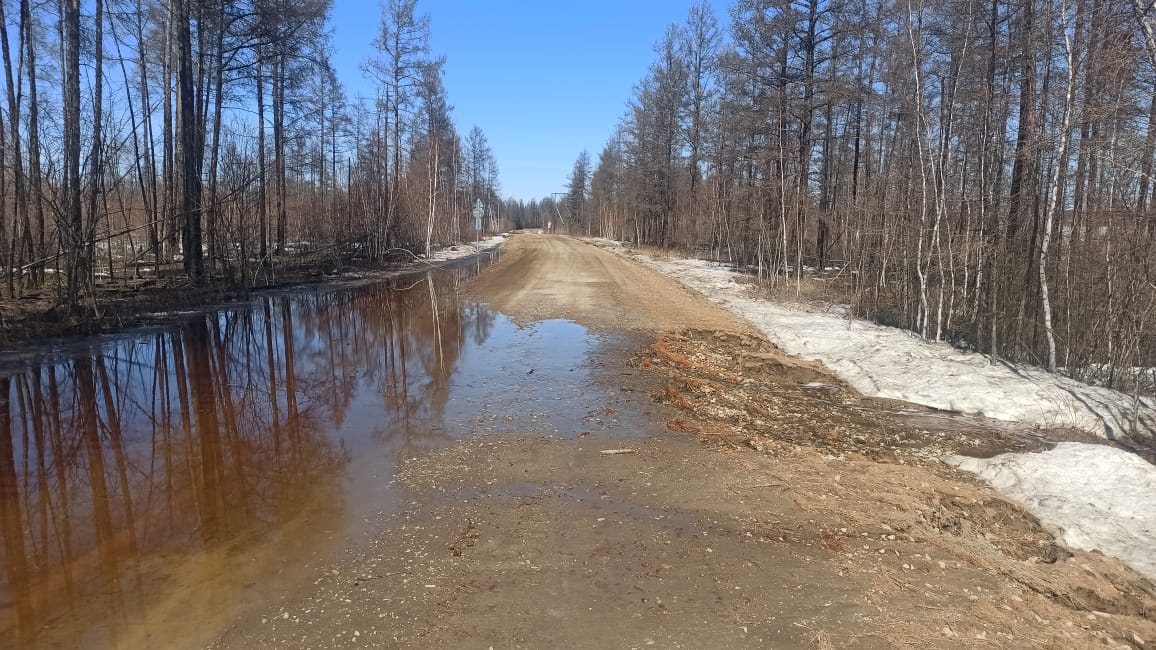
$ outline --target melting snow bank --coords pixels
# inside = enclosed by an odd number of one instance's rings
[[[984,415],[991,418],[1050,428],[1073,427],[1111,438],[1127,435],[1137,439],[1152,438],[1156,432],[1156,399],[1141,398],[1090,385],[1032,367],[993,364],[983,355],[962,351],[942,342],[929,342],[903,330],[848,317],[845,308],[823,310],[810,305],[776,304],[749,296],[749,285],[735,281],[743,276],[724,265],[695,259],[656,259],[626,251],[616,241],[596,240],[598,244],[629,256],[683,283],[748,320],[788,354],[821,362],[864,395],[901,400],[945,410]]]
[[[429,261],[446,261],[464,258],[476,254],[479,250],[478,242],[469,242],[447,247],[433,251],[427,259]],[[499,246],[506,241],[507,237],[504,233],[481,240],[480,245],[480,250],[488,250]]]
[[[1052,450],[1038,453],[1006,454],[987,459],[952,456],[943,459],[948,463],[976,474],[1002,493],[1023,503],[1057,539],[1071,548],[1100,551],[1122,560],[1156,582],[1156,467],[1133,454],[1111,447],[1078,443],[1061,443]]]

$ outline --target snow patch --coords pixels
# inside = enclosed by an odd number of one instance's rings
[[[945,461],[982,478],[1002,493],[1020,502],[1039,519],[1042,525],[1067,547],[1090,551],[1095,550],[1118,558],[1156,582],[1156,467],[1133,454],[1109,446],[1078,443],[1061,443],[1053,449],[1045,452],[1004,454],[988,459],[948,456]]]
[[[677,280],[749,321],[787,353],[822,363],[866,396],[901,400],[936,408],[1043,427],[1072,427],[1113,439],[1123,435],[1146,439],[1156,435],[1156,399],[1138,397],[1087,384],[1033,367],[991,362],[988,357],[917,337],[912,332],[849,317],[847,307],[836,306],[825,308],[799,304],[777,304],[748,296],[749,285],[737,282],[740,274],[730,267],[698,259],[655,259],[600,241],[606,248],[625,254]]]
[[[426,259],[430,261],[446,261],[464,258],[476,254],[480,251],[489,250],[498,247],[507,240],[506,234],[498,234],[481,240],[480,247],[477,242],[464,243],[440,249],[432,252],[430,256]]]

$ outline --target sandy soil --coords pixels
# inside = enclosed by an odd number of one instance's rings
[[[878,648],[901,647],[1152,648],[1156,638],[1156,587],[1116,560],[1062,548],[1019,506],[933,459],[936,453],[991,444],[962,432],[933,432],[904,426],[827,374],[822,367],[787,357],[735,319],[659,275],[583,243],[557,237],[519,235],[510,242],[502,263],[483,274],[473,289],[477,297],[523,320],[562,317],[609,331],[647,332],[649,340],[603,364],[604,377],[648,404],[653,425],[635,438],[589,434],[567,439],[532,432],[483,436],[404,463],[396,479],[406,507],[382,518],[382,534],[318,573],[313,584],[255,619],[241,621],[218,641],[217,647],[617,648]]]
[[[655,333],[692,327],[753,332],[750,326],[722,308],[703,300],[701,296],[653,271],[586,243],[566,237],[519,233],[503,246],[501,261],[473,282],[471,293],[499,311],[526,322],[548,318],[565,318],[596,330],[626,330]]]

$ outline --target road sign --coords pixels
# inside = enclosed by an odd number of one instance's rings
[[[482,202],[479,198],[475,203],[473,211],[473,215],[475,219],[475,230],[480,232],[482,228],[482,219],[484,215],[484,207]]]

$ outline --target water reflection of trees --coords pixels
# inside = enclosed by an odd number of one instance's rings
[[[467,343],[486,339],[495,316],[478,306],[463,304],[456,292],[461,273],[440,273],[396,282],[390,290],[380,286],[266,297],[253,308],[215,312],[162,331],[120,341],[62,362],[42,364],[0,379],[0,527],[4,573],[0,578],[0,637],[33,642],[44,624],[99,611],[112,620],[145,605],[156,593],[155,561],[225,546],[241,547],[296,515],[323,494],[326,508],[339,511],[343,504],[332,488],[352,456],[346,442],[365,439],[389,461],[438,443],[449,434],[441,419],[451,395],[451,377]],[[93,643],[78,631],[62,642],[70,646]]]

